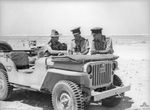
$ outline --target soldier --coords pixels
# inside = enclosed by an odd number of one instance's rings
[[[51,33],[51,38],[49,42],[48,41],[48,45],[47,43],[39,53],[39,57],[46,56],[50,56],[50,55],[54,56],[66,54],[67,52],[67,45],[65,43],[61,43],[58,41],[59,39],[60,34],[55,30],[52,30]]]
[[[68,51],[69,54],[81,54],[86,55],[89,51],[89,44],[88,39],[86,39],[82,37],[81,38],[81,34],[80,27],[76,28],[71,30],[75,39],[72,40],[69,48]]]
[[[90,54],[112,54],[114,52],[113,48],[112,39],[108,37],[107,37],[104,35],[102,35],[102,30],[103,28],[98,27],[96,28],[91,29],[92,34],[94,38],[91,43],[90,48]]]

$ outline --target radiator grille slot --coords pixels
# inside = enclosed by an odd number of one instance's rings
[[[100,64],[92,65],[92,86],[97,86],[107,84],[111,82],[111,73],[112,75],[111,67],[111,63],[106,63],[108,64],[102,63]]]

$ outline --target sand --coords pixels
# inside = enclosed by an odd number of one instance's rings
[[[119,70],[117,70],[115,74],[116,74],[121,77],[125,85],[130,84],[131,84],[131,90],[125,93],[125,96],[121,103],[117,106],[112,108],[104,107],[95,103],[91,103],[91,104],[85,106],[85,110],[150,110],[150,59],[150,45],[149,40],[145,40],[141,41],[135,39],[131,41],[132,40],[118,40],[114,39],[114,45],[115,55],[119,55],[119,59],[117,60],[119,65]],[[0,101],[0,110],[53,110],[52,104],[51,101],[51,95],[25,90],[14,90],[14,91],[9,101]],[[10,43],[13,44],[13,42]]]

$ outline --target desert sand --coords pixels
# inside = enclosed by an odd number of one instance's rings
[[[131,39],[125,38],[127,39],[115,39],[113,38],[114,49],[115,53],[114,54],[119,56],[119,59],[117,59],[119,66],[119,70],[117,70],[115,74],[117,74],[123,81],[125,85],[130,84],[131,84],[131,90],[125,93],[125,96],[122,101],[118,106],[111,108],[105,107],[100,105],[96,103],[91,103],[87,105],[85,105],[85,110],[150,110],[150,59],[150,47],[149,38],[145,39],[137,39],[135,38]],[[51,95],[25,90],[21,90],[17,89],[19,90],[14,90],[14,91],[11,97],[8,101],[0,101],[0,110],[53,110],[51,99]],[[17,48],[16,44],[12,41],[8,41],[11,45],[13,48]],[[18,41],[21,45],[25,41]],[[27,45],[26,42],[25,45]]]

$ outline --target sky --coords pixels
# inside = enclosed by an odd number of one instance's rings
[[[103,27],[103,34],[150,34],[150,0],[0,0],[0,36],[5,35],[47,35],[51,34],[51,29],[55,29],[59,32],[64,35],[70,35],[72,34],[70,30],[76,27],[81,27],[82,34],[86,35],[90,35],[91,33],[90,29],[96,27]]]

